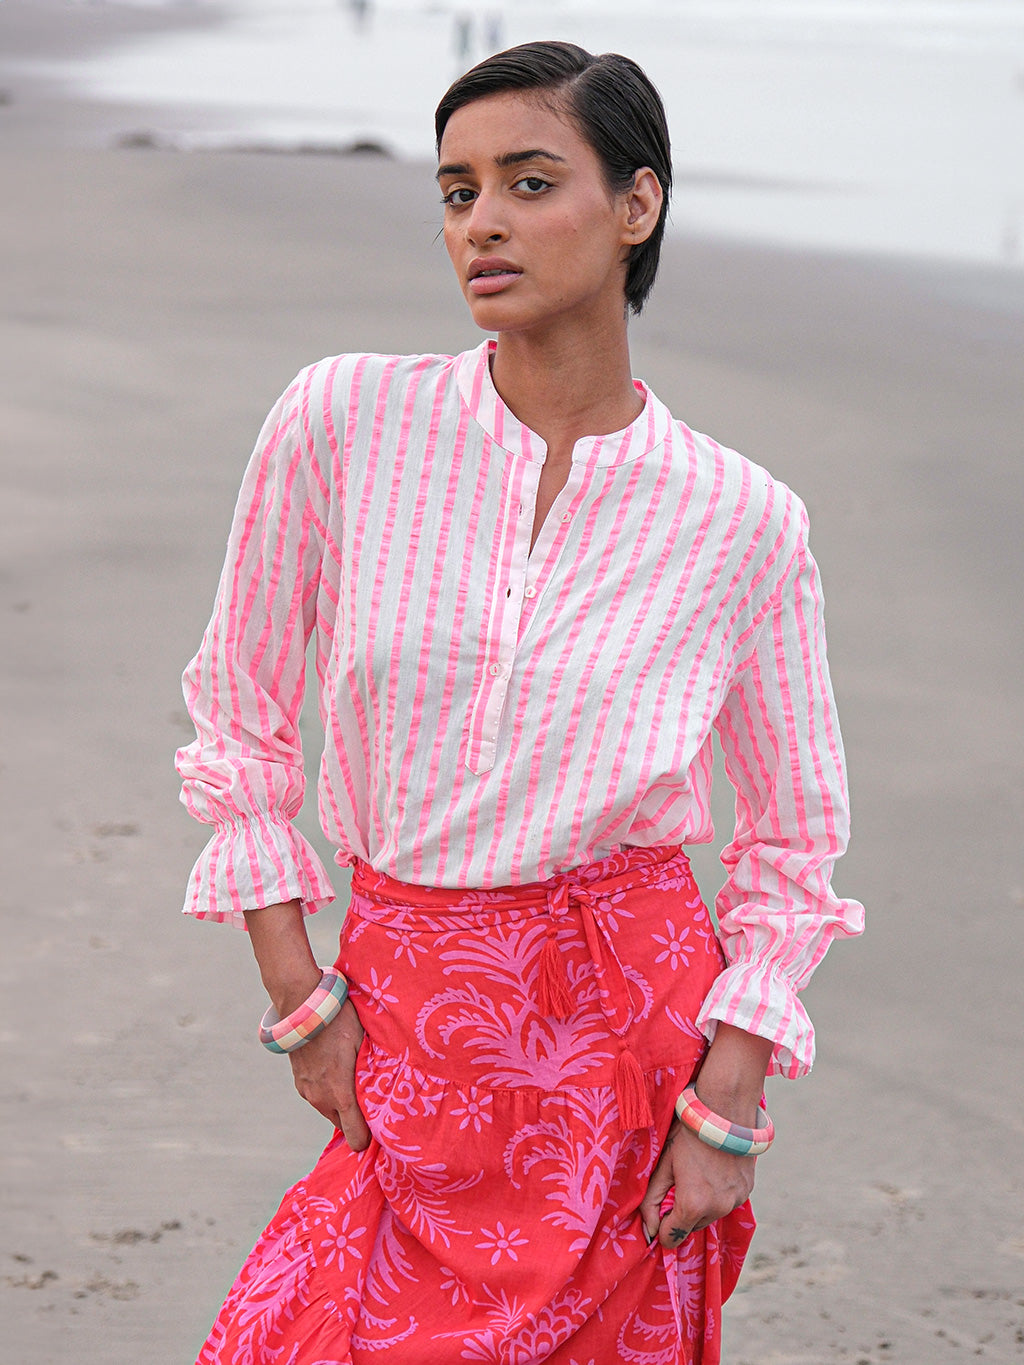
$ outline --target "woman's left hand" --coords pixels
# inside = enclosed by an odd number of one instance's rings
[[[639,1211],[649,1239],[659,1238],[665,1248],[677,1247],[689,1233],[731,1213],[748,1198],[753,1187],[756,1157],[734,1155],[705,1144],[678,1120],[674,1119]],[[772,1042],[721,1022],[695,1081],[699,1097],[715,1112],[743,1125],[756,1126],[758,1104],[772,1050]],[[674,1207],[662,1217],[660,1211],[664,1198],[674,1186]]]
[[[737,1156],[708,1146],[676,1119],[673,1123],[650,1180],[640,1213],[648,1238],[652,1241],[657,1237],[663,1246],[670,1249],[677,1248],[689,1234],[729,1214],[749,1197],[754,1185],[756,1157]],[[662,1216],[660,1210],[666,1196],[674,1188],[674,1206]]]

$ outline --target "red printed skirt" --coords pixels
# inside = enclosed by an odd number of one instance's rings
[[[245,1263],[196,1365],[361,1365],[385,1359],[398,1365],[493,1362],[497,1365],[716,1365],[720,1358],[720,1310],[737,1277],[755,1225],[747,1204],[670,1251],[646,1244],[637,1210],[673,1116],[673,1100],[690,1079],[706,1047],[694,1017],[723,963],[721,947],[681,849],[630,849],[542,883],[491,890],[458,891],[407,886],[359,864],[337,959],[367,1035],[359,1056],[356,1089],[374,1139],[366,1152],[353,1153],[338,1133],[308,1177],[293,1188]]]

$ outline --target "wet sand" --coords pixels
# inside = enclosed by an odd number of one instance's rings
[[[356,158],[176,153],[69,145],[95,112],[1,76],[17,100],[0,108],[0,173],[19,206],[0,220],[2,655],[4,1084],[0,1120],[6,1187],[0,1282],[5,1357],[19,1365],[189,1363],[241,1261],[287,1184],[310,1167],[328,1133],[291,1092],[288,1070],[254,1041],[263,995],[242,936],[179,916],[183,882],[205,835],[179,808],[171,753],[189,732],[177,680],[206,623],[239,476],[265,411],[300,365],[344,349],[450,351],[477,341],[434,235],[438,208],[428,169]],[[780,1140],[760,1165],[755,1249],[727,1317],[729,1365],[1024,1360],[1021,1056],[1024,758],[1020,718],[1024,385],[1024,288],[1020,276],[763,250],[681,237],[668,242],[661,285],[634,338],[635,368],[683,418],[766,464],[805,496],[828,595],[830,645],[855,798],[855,841],[837,882],[869,905],[869,934],[832,952],[805,995],[819,1034],[819,1063],[808,1081],[769,1088]],[[314,925],[321,953],[329,954],[339,918],[331,909]],[[714,894],[714,857],[696,859],[703,885]]]

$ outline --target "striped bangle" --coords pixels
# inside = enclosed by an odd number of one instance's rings
[[[680,1121],[702,1141],[708,1145],[736,1155],[759,1155],[768,1150],[775,1138],[774,1126],[767,1112],[761,1107],[758,1112],[760,1127],[753,1129],[732,1123],[709,1110],[698,1098],[694,1087],[690,1086],[683,1091],[676,1102],[675,1111]]]
[[[260,1042],[270,1051],[281,1054],[293,1052],[303,1046],[323,1030],[337,1014],[348,997],[348,984],[344,977],[332,969],[323,969],[319,985],[299,1007],[281,1020],[273,1006],[267,1010],[261,1022],[259,1033]]]

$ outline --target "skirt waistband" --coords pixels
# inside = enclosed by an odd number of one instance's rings
[[[358,858],[353,865],[352,892],[370,901],[377,911],[392,909],[414,919],[419,910],[427,921],[433,916],[474,918],[496,913],[499,918],[506,912],[517,918],[525,915],[546,913],[579,890],[594,895],[607,895],[660,880],[678,870],[678,876],[691,877],[689,859],[681,847],[665,845],[650,847],[625,847],[601,860],[558,873],[544,881],[492,888],[430,887],[401,882]]]

